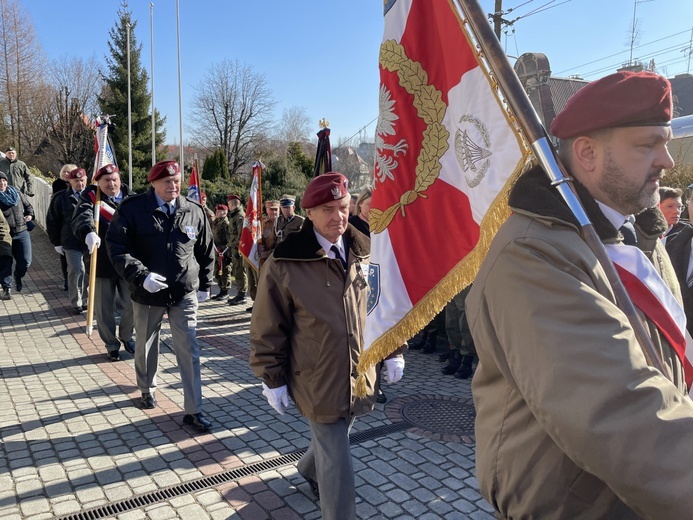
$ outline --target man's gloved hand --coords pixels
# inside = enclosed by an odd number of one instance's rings
[[[402,378],[405,365],[405,361],[403,357],[394,357],[396,358],[386,359],[384,361],[387,371],[386,375],[386,379],[389,384],[396,383]]]
[[[169,286],[165,283],[166,278],[158,274],[154,273],[149,273],[143,283],[144,289],[151,293],[155,293],[163,289],[165,289]]]
[[[60,245],[58,246],[54,246],[55,251],[59,254],[62,255],[64,255],[64,250],[62,246]]]
[[[277,388],[271,389],[264,382],[262,383],[263,389],[263,395],[267,398],[268,402],[279,414],[284,415],[286,409],[289,403],[287,387],[286,385]]]
[[[96,232],[89,232],[85,238],[85,243],[90,254],[92,254],[96,248],[100,247],[101,240]]]
[[[197,299],[198,303],[201,303],[207,300],[210,296],[210,292],[208,291],[197,291]]]

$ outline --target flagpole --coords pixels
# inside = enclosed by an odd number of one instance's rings
[[[133,182],[132,177],[132,138],[131,103],[131,80],[130,57],[130,32],[131,26],[128,21],[127,28],[127,64],[128,86],[128,159],[129,187],[132,191]]]
[[[90,252],[90,265],[88,297],[87,316],[86,332],[88,337],[90,338],[93,330],[93,321],[94,307],[96,288],[95,279],[96,281],[97,259],[98,255],[97,254],[98,248],[94,248],[93,252]],[[101,190],[97,183],[96,195],[93,212],[95,232],[98,236],[99,229],[101,198]]]
[[[150,1],[150,44],[151,66],[150,65],[151,73],[151,124],[152,128],[151,132],[152,136],[152,166],[154,166],[156,162],[156,119],[155,114],[154,91],[154,50],[153,27],[153,10],[154,4]]]
[[[653,367],[672,380],[670,372],[658,354],[628,294],[625,289],[607,252],[585,212],[580,202],[572,182],[558,157],[525,91],[505,55],[483,12],[480,8],[476,0],[456,0],[478,44],[494,78],[497,82],[542,167],[568,205],[580,224],[583,239],[594,253],[605,272],[614,292],[618,305],[627,316],[645,356]]]
[[[179,161],[183,178],[185,169],[184,162],[183,130],[182,94],[181,64],[180,43],[180,23],[179,4],[179,0],[176,0],[176,12],[177,34],[178,73],[178,84],[179,118],[179,130],[180,146]]]

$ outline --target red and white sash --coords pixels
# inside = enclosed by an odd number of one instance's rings
[[[101,199],[101,203],[99,204],[100,208],[100,218],[104,219],[110,223],[115,211],[116,210],[109,205],[103,203],[103,199]],[[95,204],[96,202],[96,195],[94,191],[89,191],[88,194],[91,201]]]
[[[693,382],[693,339],[687,331],[686,326],[686,318],[683,308],[642,251],[636,247],[623,245],[606,245],[607,251],[615,266],[621,280],[634,305],[654,324],[665,339],[671,344],[684,367],[686,383],[689,388]]]

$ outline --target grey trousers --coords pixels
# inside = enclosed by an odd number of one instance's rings
[[[120,350],[120,340],[127,341],[132,340],[134,323],[133,308],[128,285],[122,278],[104,278],[96,277],[95,292],[94,312],[97,323],[97,330],[108,352]],[[119,332],[116,337],[116,298],[122,309]]]
[[[168,312],[177,364],[180,371],[184,395],[184,409],[186,414],[201,413],[201,403],[200,348],[196,338],[196,331],[198,302],[195,292],[190,292],[178,304],[167,307],[147,306],[133,301],[134,321],[136,334],[135,369],[138,388],[142,393],[154,393],[156,389],[161,325],[164,314]]]
[[[320,503],[323,520],[351,520],[356,518],[355,507],[355,488],[353,467],[348,435],[354,420],[340,419],[336,423],[326,424],[309,421],[312,434],[311,443],[307,451],[297,464],[298,473],[317,482],[320,493]]]
[[[85,273],[84,256],[81,251],[68,249],[64,249],[64,252],[68,268],[68,296],[72,307],[80,307],[87,302],[85,287],[89,281],[85,279]]]

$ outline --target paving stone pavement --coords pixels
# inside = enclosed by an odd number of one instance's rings
[[[87,338],[85,316],[74,316],[62,286],[58,257],[39,226],[32,234],[34,258],[22,292],[0,303],[0,519],[98,518],[137,519],[320,519],[319,505],[291,462],[277,463],[277,458],[308,447],[309,429],[294,407],[280,417],[266,404],[259,382],[247,367],[249,315],[244,306],[230,307],[224,302],[209,301],[201,304],[197,334],[202,347],[203,410],[214,425],[212,432],[197,436],[183,426],[182,389],[170,343],[170,329],[164,320],[156,410],[139,410],[132,356],[122,351],[123,361],[110,363],[96,331]],[[355,422],[352,433],[363,437],[352,445],[357,497],[357,517],[364,519],[493,519],[493,510],[480,495],[475,477],[473,437],[429,430],[424,426],[392,429],[404,420],[401,411],[419,399],[431,404],[431,416],[440,403],[471,409],[470,383],[441,375],[437,357],[411,351],[405,354],[407,366],[401,383],[383,386],[389,401]],[[98,508],[102,516],[86,516],[85,510]],[[149,499],[142,503],[132,499],[142,494]],[[109,512],[102,508],[109,505],[117,509]]]

